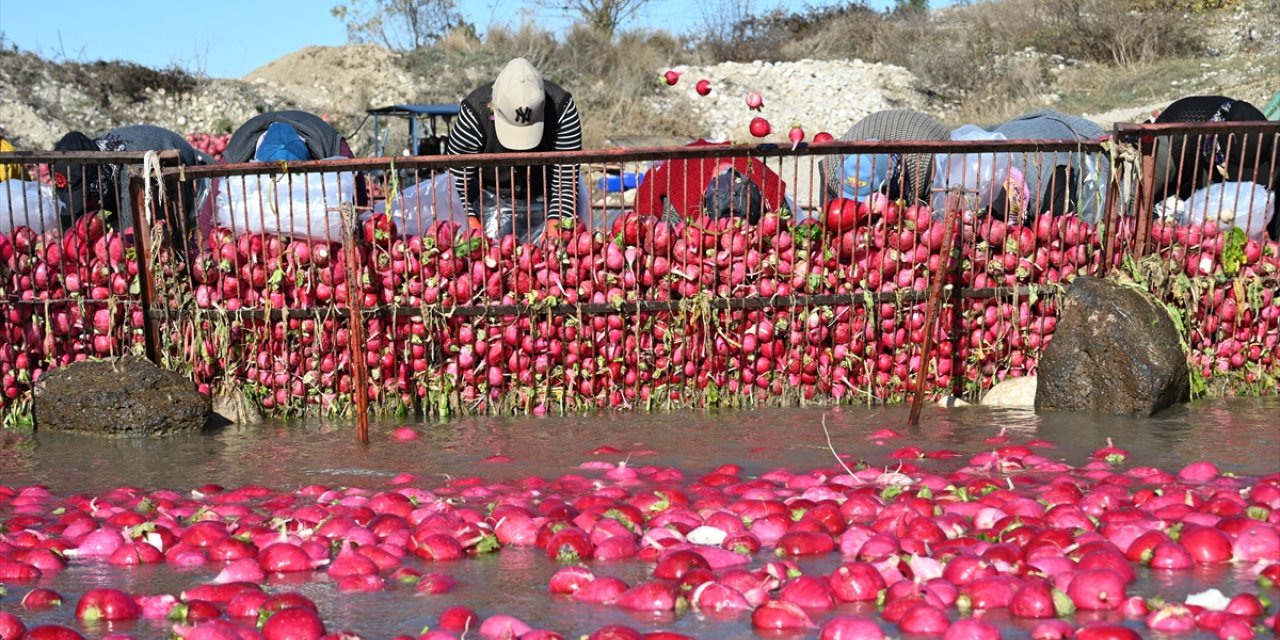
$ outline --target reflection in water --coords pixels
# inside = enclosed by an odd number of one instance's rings
[[[533,418],[474,418],[448,423],[416,424],[422,438],[409,442],[394,442],[389,433],[402,423],[374,424],[372,445],[357,446],[350,428],[334,423],[272,423],[158,440],[98,440],[82,436],[42,433],[32,436],[6,433],[0,453],[0,474],[8,484],[41,483],[61,491],[86,491],[124,485],[187,489],[211,482],[227,485],[260,484],[286,489],[311,484],[376,487],[396,473],[413,473],[429,485],[446,476],[477,475],[490,479],[561,475],[591,457],[590,450],[605,444],[623,451],[650,450],[655,455],[635,458],[632,463],[670,465],[694,474],[733,461],[753,473],[780,466],[798,469],[835,465],[822,428],[823,409],[763,409],[751,411],[686,412]],[[1280,398],[1204,402],[1172,409],[1150,419],[1072,414],[1037,415],[1028,411],[976,407],[926,410],[919,427],[906,428],[907,407],[826,409],[826,424],[838,452],[877,465],[893,464],[884,455],[902,445],[974,453],[988,447],[982,441],[1005,428],[1013,442],[1042,437],[1059,445],[1047,454],[1077,465],[1110,437],[1131,453],[1130,463],[1176,469],[1195,459],[1210,459],[1227,471],[1255,475],[1280,470]],[[881,428],[893,428],[905,436],[878,446],[865,436]],[[510,464],[488,464],[482,460],[498,453],[514,458]]]

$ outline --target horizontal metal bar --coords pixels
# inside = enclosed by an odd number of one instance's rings
[[[470,306],[450,308],[437,305],[423,308],[387,305],[365,308],[364,317],[420,316],[424,310],[443,316],[511,316],[548,314],[561,316],[664,312],[681,310],[701,303],[691,298],[665,301],[646,301],[616,305],[612,304],[510,305]],[[857,293],[845,295],[784,296],[739,298],[713,298],[705,301],[708,308],[719,310],[802,307],[865,306],[868,296]],[[151,308],[147,312],[153,316],[212,314],[243,319],[303,319],[331,315],[344,318],[347,314],[347,307],[333,307],[294,309],[253,309],[188,311]],[[961,289],[958,297],[962,299],[978,299],[1029,296],[1033,288],[1029,286],[975,289]],[[869,296],[873,304],[892,302],[916,303],[923,300],[928,292],[911,290],[902,292],[877,292]],[[1037,286],[1038,295],[1054,295],[1057,288],[1050,285]],[[949,289],[945,295],[948,300],[957,297],[954,289]]]
[[[882,153],[886,152],[917,153],[1078,152],[1083,153],[1102,152],[1102,141],[1049,141],[1006,140],[998,141],[837,141],[791,148],[774,144],[717,146],[690,146],[548,152],[535,154],[523,153],[503,153],[454,156],[422,156],[315,160],[292,163],[244,163],[207,166],[184,167],[187,177],[250,175],[323,171],[361,171],[399,169],[429,169],[441,172],[453,167],[571,164],[613,164],[639,161],[685,159],[721,159],[735,157],[770,158]],[[165,174],[177,173],[179,169],[167,169]]]
[[[91,151],[12,151],[10,152],[0,152],[0,164],[60,163],[77,164],[103,164],[142,163],[148,152],[142,151],[111,152]],[[177,165],[181,159],[178,150],[165,150],[156,152],[162,165]]]
[[[1181,134],[1252,133],[1265,133],[1280,134],[1280,122],[1270,121],[1239,121],[1237,122],[1202,122],[1180,123],[1153,123],[1147,124],[1125,123],[1115,123],[1115,129],[1117,134],[1141,134],[1158,135]]]

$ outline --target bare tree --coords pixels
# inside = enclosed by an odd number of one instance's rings
[[[432,43],[463,22],[461,16],[456,10],[454,0],[348,0],[331,8],[331,14],[346,24],[349,41],[354,42],[373,42],[397,51],[410,51]]]
[[[625,21],[634,16],[637,11],[649,2],[649,0],[540,0],[539,4],[552,9],[562,10],[567,14],[576,15],[577,19],[601,34],[611,37]]]

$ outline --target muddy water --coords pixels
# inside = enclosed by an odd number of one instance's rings
[[[879,466],[895,464],[885,454],[901,445],[973,453],[988,448],[982,441],[1005,427],[1014,442],[1043,437],[1059,446],[1038,453],[1078,466],[1110,436],[1130,452],[1132,463],[1175,469],[1193,460],[1213,459],[1223,470],[1247,476],[1280,472],[1280,397],[1258,400],[1213,401],[1167,411],[1152,419],[1051,415],[981,408],[926,409],[920,428],[906,428],[907,408],[798,409],[511,419],[473,419],[446,424],[414,424],[424,437],[411,443],[392,440],[393,422],[372,425],[373,443],[358,447],[351,426],[313,423],[267,424],[151,442],[108,442],[50,434],[30,436],[0,435],[0,483],[12,486],[40,483],[59,494],[97,492],[122,485],[187,490],[213,481],[228,487],[254,483],[285,491],[312,484],[381,488],[396,473],[415,473],[426,488],[449,476],[479,476],[492,480],[582,472],[576,468],[601,444],[641,453],[633,464],[675,466],[691,478],[729,461],[742,465],[745,476],[781,467],[797,470],[835,466],[833,451]],[[707,638],[750,637],[749,621],[715,622],[691,613],[667,619],[551,599],[544,593],[547,580],[556,567],[536,551],[517,549],[428,569],[448,571],[461,584],[445,596],[422,597],[399,585],[377,594],[339,594],[319,573],[317,581],[277,585],[312,596],[333,627],[357,630],[370,639],[417,633],[447,607],[464,602],[484,615],[502,612],[575,638],[607,623],[627,624],[646,630],[665,628]],[[48,583],[71,601],[89,586],[110,584],[137,593],[173,592],[212,578],[210,569],[178,574],[166,567],[125,570],[77,563]],[[1145,576],[1132,592],[1154,594],[1214,585],[1233,590],[1243,576],[1230,566],[1179,575],[1177,585]],[[649,568],[637,562],[595,566],[597,574],[614,575],[632,583]],[[144,622],[130,626],[87,630],[91,637],[122,630],[138,637],[163,637],[164,628]],[[29,624],[50,621],[71,624],[72,605],[38,615],[22,614]],[[896,428],[905,437],[878,447],[865,436],[880,428]],[[808,562],[806,568],[829,572],[840,561],[834,557]],[[950,470],[964,463],[960,460],[925,462],[936,470]],[[20,586],[0,606],[15,611]],[[511,462],[485,462],[497,453],[511,458]],[[1007,630],[1016,631],[1021,623],[1006,620]]]

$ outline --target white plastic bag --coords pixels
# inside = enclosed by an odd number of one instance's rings
[[[1186,203],[1180,223],[1200,224],[1207,220],[1217,221],[1221,229],[1228,229],[1234,226],[1242,229],[1250,239],[1261,239],[1274,211],[1274,200],[1276,196],[1261,185],[1251,182],[1223,182],[1196,191]]]
[[[217,226],[229,228],[238,234],[259,233],[341,242],[343,238],[340,206],[355,201],[355,174],[350,172],[317,172],[261,175],[234,176],[220,179],[215,200]]]
[[[948,189],[962,186],[966,192],[977,192],[976,203],[979,208],[987,208],[1005,180],[1008,172],[1008,153],[970,153],[968,154],[936,154],[935,159],[935,186]],[[1004,134],[987,131],[972,124],[959,127],[951,132],[951,141],[990,141],[1007,139]]]
[[[39,233],[59,228],[60,214],[64,207],[54,192],[52,186],[36,181],[6,180],[0,182],[0,233],[9,234],[16,228],[26,226]]]
[[[447,171],[437,174],[431,181],[424,181],[403,188],[390,206],[390,215],[401,236],[406,237],[423,235],[433,223],[439,221],[450,221],[464,227],[468,225],[466,210],[454,187],[453,174]],[[388,201],[381,201],[374,205],[374,213],[388,213]]]

